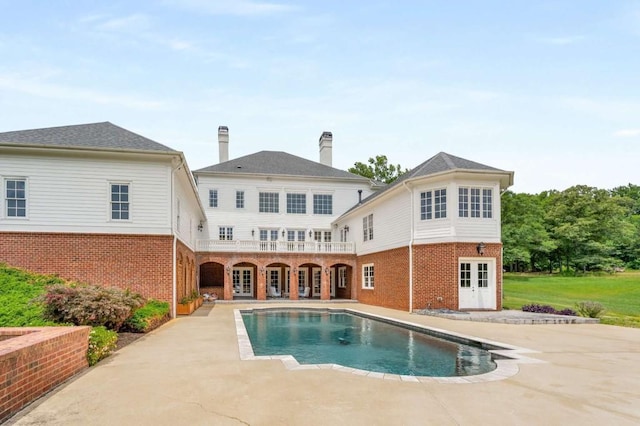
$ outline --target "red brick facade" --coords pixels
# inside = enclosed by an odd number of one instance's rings
[[[356,256],[351,254],[268,253],[215,253],[201,252],[196,255],[201,287],[201,292],[215,293],[219,299],[228,300],[233,300],[233,289],[231,279],[231,269],[235,266],[253,267],[256,284],[254,288],[254,297],[259,300],[266,300],[266,276],[265,271],[267,267],[288,267],[292,270],[296,270],[302,267],[319,267],[323,270],[321,285],[321,299],[330,300],[330,269],[340,266],[347,266],[347,289],[336,288],[336,297],[345,298],[356,298],[351,284],[354,280],[352,275],[355,270]],[[295,300],[299,299],[298,290],[298,279],[297,274],[291,274],[290,284],[291,292],[289,298]]]
[[[12,328],[0,328],[0,423],[29,403],[88,366],[86,357],[90,327],[80,327]]]
[[[173,282],[172,270],[173,237],[158,235],[75,234],[63,233],[17,233],[5,232],[0,234],[0,261],[13,266],[40,273],[56,274],[63,278],[91,284],[126,289],[139,293],[148,298],[152,297],[163,301],[172,302]],[[192,252],[191,263],[195,259]]]
[[[496,309],[501,310],[502,278],[501,243],[486,244],[482,257],[477,253],[477,243],[441,243],[433,244],[417,245],[413,247],[413,303],[412,310],[429,308],[433,309],[442,308],[457,310],[459,306],[458,293],[458,262],[460,257],[495,259]],[[409,310],[409,247],[404,247],[358,257],[356,276],[358,300],[363,303],[403,310]],[[374,263],[375,276],[373,289],[362,289],[362,265]]]

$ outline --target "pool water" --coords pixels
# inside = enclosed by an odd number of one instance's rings
[[[292,355],[301,364],[336,364],[369,371],[402,375],[444,377],[476,375],[494,370],[496,365],[488,351],[481,348],[454,342],[388,323],[344,312],[297,310],[285,310],[279,311],[265,310],[241,314],[255,355]]]

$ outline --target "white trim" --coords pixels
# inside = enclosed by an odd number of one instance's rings
[[[30,188],[29,178],[25,176],[2,176],[2,213],[0,214],[0,218],[13,221],[14,220],[21,221],[25,221],[29,219],[30,207],[29,186]],[[8,212],[6,191],[7,191],[6,185],[8,180],[15,181],[25,181],[25,216],[9,216]]]
[[[133,223],[133,185],[132,181],[120,180],[107,180],[107,198],[108,208],[107,213],[108,215],[107,222],[118,223],[125,223],[129,222]],[[128,215],[128,219],[112,219],[112,202],[111,198],[112,194],[112,185],[128,185],[128,208],[129,206]]]
[[[374,263],[362,264],[362,289],[367,290],[373,290],[375,287],[375,270]],[[370,279],[365,275],[365,271],[370,268],[372,270],[370,274]]]

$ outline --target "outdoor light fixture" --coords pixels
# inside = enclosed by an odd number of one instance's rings
[[[200,222],[197,227],[198,231],[201,232],[203,231],[203,224],[204,223]]]
[[[298,271],[297,267],[294,267],[293,269],[293,273],[296,274]]]
[[[262,265],[262,267],[259,268],[261,269],[259,269],[261,274],[264,274],[265,273],[265,269]]]
[[[309,230],[309,237],[311,238],[313,234],[312,230]]]
[[[329,268],[325,267],[325,274],[329,275],[327,274],[329,274]]]
[[[476,250],[477,248],[477,253],[482,256],[483,255],[484,255],[485,244],[482,242],[481,242],[477,245]]]
[[[284,239],[285,235],[285,230],[283,230],[282,232],[282,236]]]
[[[255,229],[252,229],[251,232],[252,238],[255,234]]]
[[[344,231],[347,232],[349,232],[349,226],[347,225],[344,226]]]
[[[229,274],[231,270],[230,266],[226,266],[226,269],[225,267],[227,274]]]

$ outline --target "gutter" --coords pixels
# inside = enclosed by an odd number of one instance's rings
[[[413,312],[412,311],[413,303],[413,254],[414,232],[414,203],[413,190],[408,187],[406,181],[401,182],[405,188],[409,192],[410,196],[411,206],[411,215],[410,221],[411,225],[410,230],[409,253],[409,313]]]

